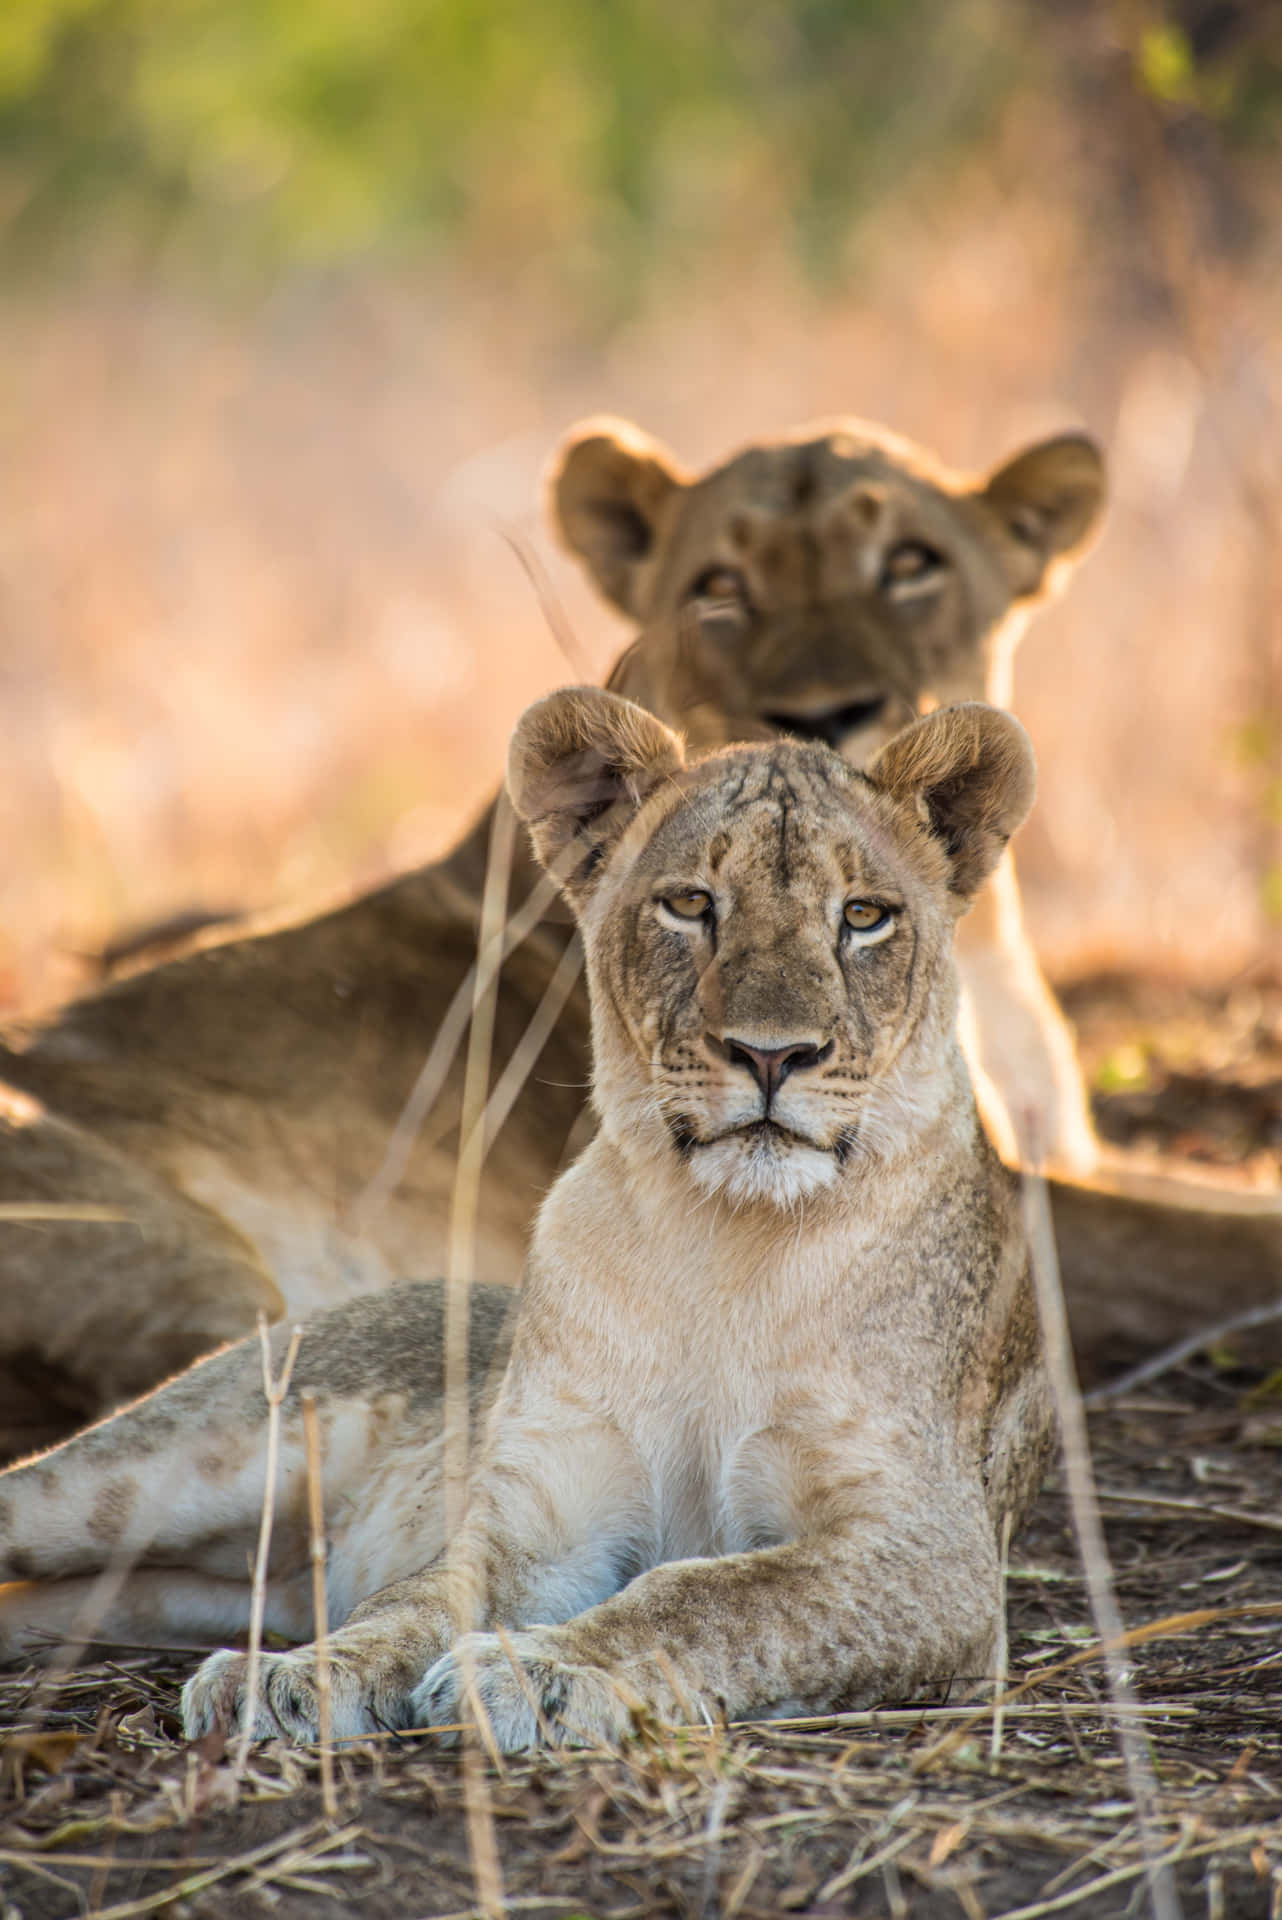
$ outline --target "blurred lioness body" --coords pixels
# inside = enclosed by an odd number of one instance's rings
[[[480,916],[492,814],[448,857],[330,913],[229,940],[205,939],[171,962],[116,982],[9,1040],[0,1075],[19,1094],[0,1123],[0,1202],[106,1207],[120,1219],[0,1221],[0,1396],[12,1424],[0,1441],[14,1451],[114,1405],[253,1325],[256,1312],[296,1317],[404,1277],[443,1271],[462,1088],[462,1027]],[[879,430],[839,421],[759,445],[690,481],[649,440],[619,423],[590,422],[569,438],[552,475],[553,512],[562,536],[616,602],[646,623],[610,680],[702,747],[790,732],[818,736],[858,761],[922,707],[1001,688],[1015,632],[1089,534],[1102,497],[1099,455],[1078,435],[1035,446],[977,481],[950,475],[917,449]],[[1055,1202],[1079,1333],[1098,1355],[1186,1329],[1213,1274],[1218,1298],[1251,1300],[1278,1287],[1280,1226],[1270,1217],[1183,1191],[1184,1211],[1064,1186]],[[517,1283],[532,1215],[576,1138],[590,1069],[587,1001],[566,957],[573,930],[564,908],[549,904],[503,964],[495,1008],[495,1076],[526,1046],[528,1074],[486,1157],[476,1269],[481,1280]],[[1017,1105],[1039,1112],[1052,1139],[1089,1146],[1070,1047],[1024,945],[995,943],[980,900],[979,960],[997,982],[977,997],[982,1057]],[[538,876],[519,842],[509,897],[525,901]]]

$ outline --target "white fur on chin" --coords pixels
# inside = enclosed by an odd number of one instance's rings
[[[734,1206],[765,1201],[785,1211],[835,1183],[838,1171],[837,1156],[832,1152],[769,1134],[731,1134],[710,1144],[695,1146],[688,1162],[693,1181],[706,1192],[723,1195]]]

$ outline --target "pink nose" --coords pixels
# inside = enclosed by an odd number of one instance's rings
[[[720,1048],[732,1064],[744,1068],[751,1074],[764,1095],[767,1111],[784,1080],[793,1072],[817,1066],[829,1056],[832,1050],[832,1041],[821,1047],[808,1042],[800,1042],[772,1048],[763,1048],[726,1035],[720,1042]]]

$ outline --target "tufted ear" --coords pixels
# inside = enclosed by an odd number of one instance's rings
[[[507,783],[513,806],[530,828],[536,854],[545,866],[556,868],[565,892],[574,900],[586,891],[601,859],[654,788],[685,764],[681,739],[641,707],[617,695],[591,687],[554,692],[528,709],[517,723],[509,751]]]
[[[1010,837],[1026,818],[1035,797],[1036,771],[1032,746],[1022,725],[1007,712],[976,702],[940,709],[905,728],[883,747],[868,767],[868,778],[896,798],[913,804],[949,856],[952,868],[951,891],[969,900],[996,865]]]
[[[605,597],[624,612],[644,618],[637,594],[637,572],[651,554],[666,516],[687,481],[665,448],[628,422],[603,416],[587,420],[572,429],[554,456],[548,474],[549,515],[562,541],[582,564]]]
[[[978,498],[996,516],[1007,538],[1004,557],[1012,588],[1016,597],[1035,594],[1046,584],[1056,562],[1070,559],[1081,551],[1098,525],[1105,499],[1105,469],[1100,449],[1086,434],[1069,433],[1033,445],[995,470],[979,491]]]

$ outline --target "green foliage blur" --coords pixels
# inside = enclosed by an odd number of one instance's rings
[[[1010,76],[1010,51],[1028,24],[1007,0],[796,0],[784,7],[766,0],[6,0],[0,11],[0,209],[10,240],[42,243],[85,228],[165,241],[178,230],[217,240],[243,257],[325,264],[372,251],[394,254],[464,235],[492,248],[588,248],[623,268],[662,249],[698,248],[782,217],[811,268],[830,269],[843,222],[914,155],[931,157],[980,131]]]
[[[1010,88],[1041,63],[1066,60],[1065,14],[1045,0],[570,0],[5,0],[0,9],[0,236],[39,253],[68,237],[170,246],[176,236],[249,262],[332,264],[363,255],[419,253],[445,240],[514,253],[582,248],[624,272],[753,236],[765,222],[792,235],[806,265],[820,276],[840,270],[842,232],[889,180],[940,162],[981,137]],[[1282,46],[1256,32],[1246,0],[1181,0],[1171,9],[1089,0],[1069,10],[1083,35],[1129,61],[1135,88],[1167,112],[1200,114],[1246,136],[1275,121],[1282,96]]]

